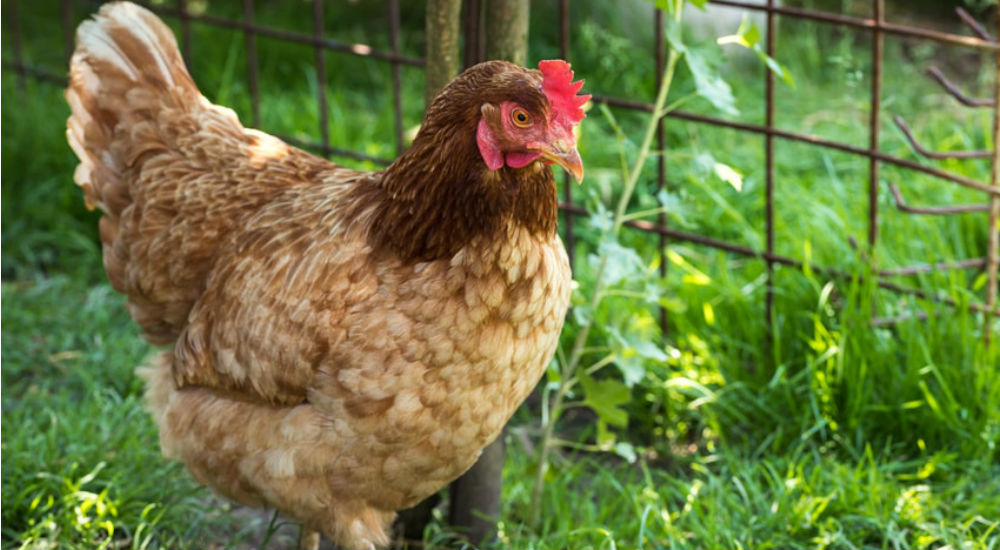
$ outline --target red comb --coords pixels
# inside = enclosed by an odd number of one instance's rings
[[[559,59],[539,61],[538,66],[543,75],[542,88],[550,104],[555,119],[570,124],[578,124],[585,116],[581,107],[590,99],[591,95],[576,95],[584,85],[583,81],[572,82],[573,72],[569,63]]]

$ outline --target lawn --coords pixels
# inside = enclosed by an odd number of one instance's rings
[[[879,191],[880,241],[866,251],[868,160],[808,145],[776,141],[776,251],[806,264],[775,269],[773,327],[764,322],[765,263],[675,239],[661,256],[654,236],[627,229],[614,240],[621,267],[601,308],[586,308],[607,236],[603,225],[623,192],[622,160],[634,162],[648,118],[643,114],[595,105],[584,123],[580,144],[588,179],[572,193],[593,217],[576,219],[575,277],[580,284],[561,347],[569,351],[582,326],[592,324],[584,364],[610,360],[566,396],[569,406],[556,426],[537,522],[532,517],[532,489],[539,467],[537,453],[562,370],[556,365],[509,427],[498,548],[1000,548],[1000,344],[984,345],[984,331],[1000,332],[978,313],[880,289],[873,284],[871,258],[880,269],[985,256],[986,215],[912,216],[896,211],[887,185],[898,181],[912,205],[982,203],[977,193],[902,169],[882,167]],[[64,139],[65,104],[58,85],[30,80],[19,90],[14,72],[4,69],[2,83],[2,548],[249,548],[290,544],[295,526],[220,501],[192,480],[181,465],[160,458],[156,431],[142,404],[142,386],[131,370],[152,352],[103,276],[94,213],[87,212],[71,177],[75,161]],[[764,249],[764,150],[762,137],[670,119],[666,123],[667,221],[673,228]],[[794,86],[778,82],[777,126],[853,145],[867,145],[870,35],[797,21],[782,22],[777,59],[792,75]],[[972,95],[989,96],[993,74],[986,55],[889,36],[886,40],[881,149],[888,154],[919,161],[891,119],[901,114],[930,150],[991,149],[991,112],[963,108],[922,75],[928,64],[939,64]],[[574,9],[572,61],[588,92],[652,102],[656,85],[651,59],[650,4],[639,2],[627,9]],[[395,152],[389,67],[370,60],[327,54],[330,144],[390,159]],[[261,128],[304,140],[317,138],[316,83],[312,48],[260,38]],[[245,122],[251,117],[242,34],[194,25],[194,75],[206,97],[234,108]],[[763,121],[763,68],[753,53],[688,32],[683,36],[729,84],[737,113],[724,114],[701,96],[685,103],[684,110],[754,123]],[[64,72],[57,2],[42,2],[31,11],[19,4],[26,58],[55,72]],[[385,20],[377,3],[328,3],[327,36],[388,49]],[[983,302],[983,271],[971,268],[900,278],[898,282],[962,304]],[[529,59],[558,54],[552,5],[535,2]],[[422,114],[423,78],[419,68],[403,68],[404,127],[412,133]],[[312,32],[296,5],[271,2],[258,6],[258,20],[300,32]],[[640,174],[630,213],[656,207],[655,153]],[[402,51],[422,55],[421,8],[404,3]],[[931,165],[980,181],[989,181],[989,161],[944,160]],[[460,547],[439,515],[424,534],[428,547]],[[680,69],[671,94],[673,100],[698,90],[689,70]],[[741,174],[739,189],[716,175],[719,162]],[[208,2],[210,14],[239,15],[227,2]],[[905,314],[911,318],[875,328],[870,318]],[[660,333],[658,305],[665,308],[670,330]],[[3,33],[3,60],[11,59],[10,33]],[[337,158],[338,162],[368,169],[374,164]],[[830,276],[821,266],[848,272],[847,278]]]

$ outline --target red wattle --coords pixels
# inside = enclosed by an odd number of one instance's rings
[[[538,159],[541,155],[541,153],[535,152],[511,152],[506,154],[506,165],[513,168],[520,168],[528,165]]]

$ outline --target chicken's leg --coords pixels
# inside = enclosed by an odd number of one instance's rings
[[[302,524],[298,545],[298,550],[318,550],[320,542],[320,533],[317,531],[309,528]]]

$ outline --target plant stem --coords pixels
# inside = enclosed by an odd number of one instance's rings
[[[616,210],[612,232],[616,235],[624,222],[625,211],[633,193],[650,150],[660,120],[669,112],[664,108],[677,64],[682,55],[675,50],[671,50],[669,55],[667,64],[656,101],[653,114],[649,123],[637,158],[630,173]]]
[[[585,373],[589,376],[593,374],[602,368],[614,362],[617,357],[613,354],[609,354],[609,355],[596,362],[586,369],[585,368]]]
[[[661,206],[661,207],[630,213],[625,216],[625,222],[633,220],[645,218],[659,214],[666,213],[670,210],[668,206]]]
[[[567,393],[573,384],[574,377],[581,361],[593,322],[593,318],[582,325],[575,340],[568,360],[561,361],[562,375],[561,381],[549,408],[549,413],[538,449],[538,467],[533,485],[529,518],[531,525],[538,527],[540,518],[541,500],[555,425],[563,411],[563,402]],[[683,54],[672,49],[669,54],[663,78],[657,95],[652,117],[648,125],[637,157],[630,171],[623,162],[623,168],[626,181],[622,194],[619,199],[610,231],[611,235],[617,235],[626,219],[625,212],[636,187],[644,165],[649,156],[658,123],[669,111],[665,106],[677,64]],[[593,291],[589,303],[590,311],[596,312],[603,298],[604,278],[608,260],[607,254],[600,254],[598,267],[595,275]]]

